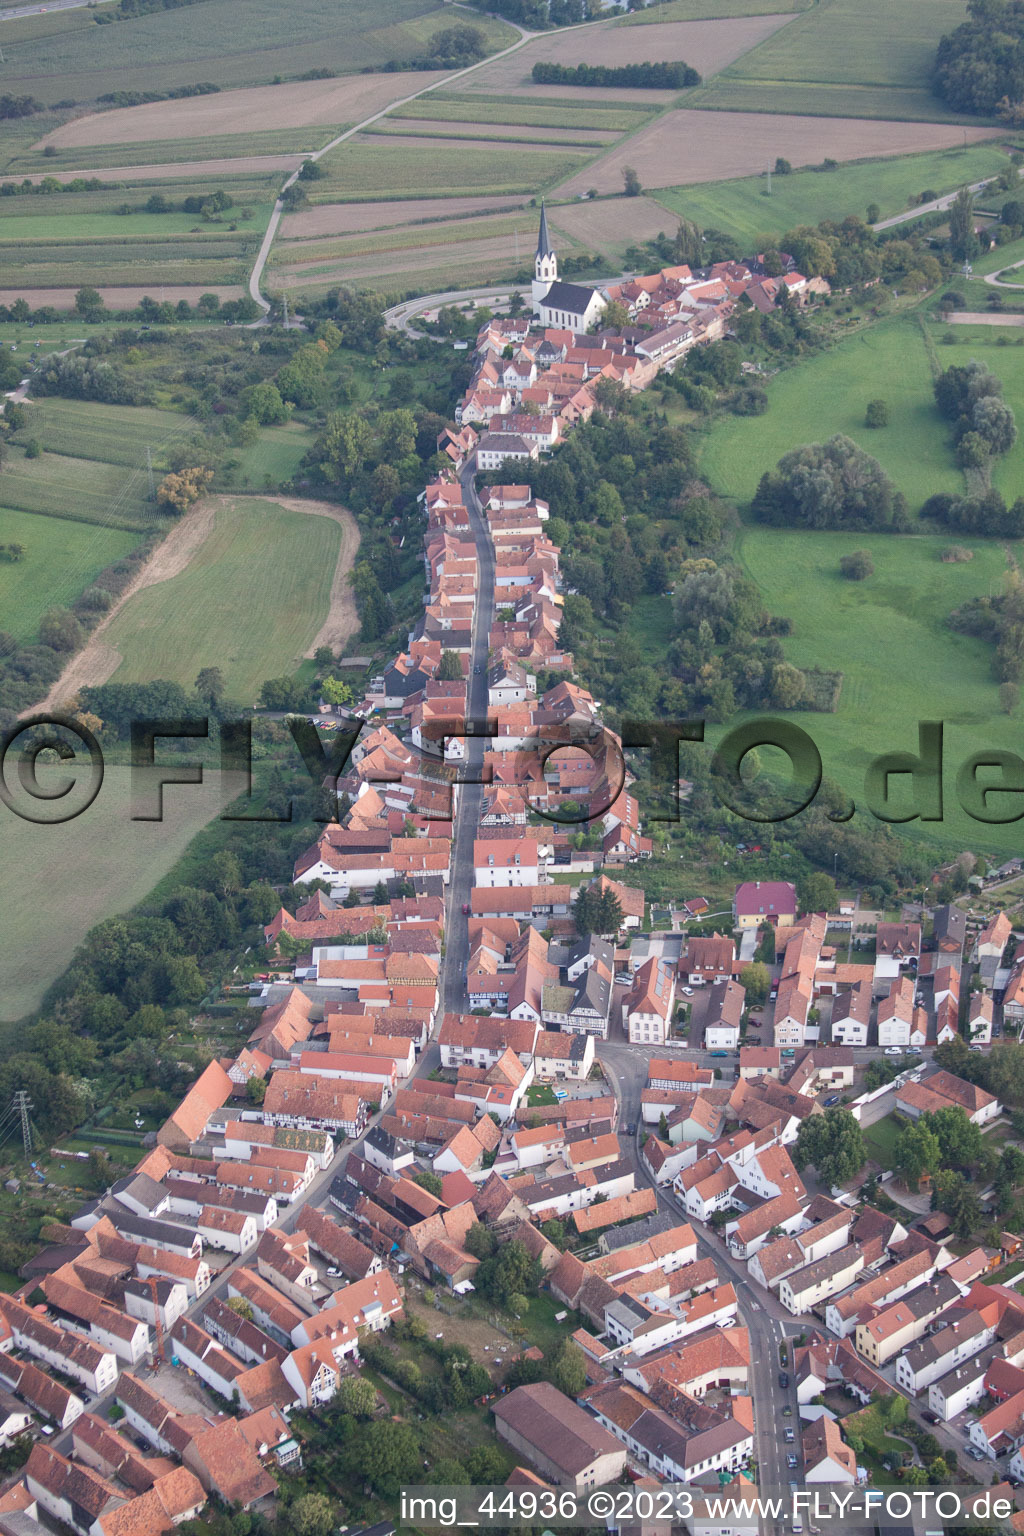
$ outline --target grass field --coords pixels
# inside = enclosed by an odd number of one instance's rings
[[[172,440],[195,425],[192,419],[175,412],[135,406],[117,406],[91,402],[43,397],[32,402],[26,427],[17,434],[15,441],[36,436],[46,451],[135,468],[145,460],[147,446],[152,450],[154,465],[159,469],[163,463],[163,451]]]
[[[925,86],[904,87],[817,83],[773,82],[720,76],[687,95],[687,107],[718,112],[754,112],[792,114],[814,117],[840,117],[897,121],[978,125],[978,117],[951,111]]]
[[[1000,345],[999,337],[1008,338],[1015,344],[1024,334],[1019,330],[1004,330],[987,327],[941,327],[941,332],[950,332],[958,338],[956,347],[940,346],[937,351],[942,366],[948,366],[953,362],[962,363],[978,357],[1003,381],[1005,399],[1015,412],[1019,433],[1024,424],[1024,345]],[[1010,502],[1024,494],[1024,442],[1019,435],[1009,454],[997,461],[993,475],[993,483]]]
[[[892,1113],[862,1129],[862,1134],[869,1156],[884,1168],[892,1168],[892,1155],[895,1141],[901,1127],[901,1122]]]
[[[326,518],[294,512],[256,499],[242,497],[218,502],[212,531],[180,575],[134,594],[103,634],[103,643],[117,648],[123,659],[112,680],[126,682],[166,678],[189,685],[203,666],[220,666],[229,696],[245,701],[256,699],[261,680],[292,672],[326,617],[340,545],[339,525]]]
[[[14,445],[10,450],[3,472],[3,496],[9,507],[28,512],[39,512],[70,521],[94,524],[109,528],[140,530],[158,524],[156,514],[146,501],[147,488],[144,464],[131,469],[121,465],[83,459],[50,452],[35,460],[26,460],[23,448]]]
[[[137,541],[130,533],[108,528],[93,527],[0,507],[0,543],[22,543],[26,551],[24,559],[16,564],[0,564],[0,612],[4,629],[21,642],[34,638],[41,616],[54,606],[69,606],[104,568],[126,554]]]
[[[159,91],[209,81],[224,87],[272,83],[277,75],[290,82],[312,68],[331,68],[342,74],[356,74],[366,66],[421,56],[434,33],[450,24],[450,14],[431,0],[383,0],[371,10],[353,0],[295,0],[285,8],[265,0],[251,0],[241,26],[234,0],[208,0],[187,8],[150,14],[102,28],[94,23],[88,8],[4,23],[5,91],[29,92],[48,104],[64,98],[88,103],[109,92],[121,90]],[[510,44],[518,34],[503,22],[479,14],[472,21],[485,32],[492,50]]]
[[[232,799],[239,786],[232,781],[223,787],[217,770],[206,769],[203,785],[165,789],[163,823],[131,821],[130,769],[107,766],[103,787],[93,804],[79,818],[60,826],[38,826],[22,820],[0,804],[0,839],[5,855],[0,867],[0,908],[3,912],[2,964],[4,984],[0,991],[0,1021],[18,1020],[38,1006],[46,989],[67,966],[76,948],[95,924],[140,902],[185,850],[194,835]],[[40,922],[57,888],[61,890],[60,921]]]
[[[789,24],[785,31],[768,38],[725,73],[730,77],[765,81],[770,86],[783,82],[837,83],[899,87],[928,87],[939,37],[967,18],[965,0],[928,0],[924,8],[919,0],[819,0],[818,4]]]
[[[224,467],[222,474],[224,481],[238,489],[259,488],[266,484],[276,486],[291,479],[305,454],[313,444],[313,434],[305,425],[296,420],[281,426],[263,428],[257,442],[250,447],[237,450],[231,455],[236,468]]]
[[[900,213],[922,192],[928,189],[940,194],[999,173],[1007,164],[1006,152],[993,143],[843,165],[828,173],[805,170],[771,178],[771,196],[767,196],[768,180],[764,175],[714,184],[666,189],[656,193],[657,200],[672,212],[696,221],[701,227],[718,229],[754,242],[759,234],[779,234],[803,224],[816,224],[825,219],[841,219],[852,213],[864,218],[869,203],[877,203],[884,218]]]
[[[954,795],[955,771],[968,756],[982,748],[1019,749],[1019,725],[1000,711],[990,646],[947,629],[944,618],[972,596],[1000,593],[1007,566],[1006,550],[996,541],[963,541],[975,551],[972,562],[948,565],[938,558],[949,537],[853,534],[745,528],[740,543],[740,559],[761,590],[769,611],[792,618],[793,634],[783,641],[786,658],[795,665],[839,670],[845,675],[838,709],[834,714],[799,713],[789,717],[812,737],[821,755],[825,774],[842,785],[858,805],[857,825],[872,826],[875,821],[864,808],[864,772],[877,753],[917,749],[917,721],[945,721],[945,812],[942,824],[909,822],[902,831],[949,847],[1006,850],[1007,828],[981,825],[963,814]],[[838,568],[842,554],[869,548],[876,573],[861,584],[844,580]]]
[[[440,147],[410,147],[381,143],[346,143],[320,162],[327,174],[323,180],[312,183],[311,202],[319,204],[335,201],[421,197],[427,195],[446,196],[453,185],[462,190],[495,193],[534,193],[566,177],[585,162],[582,153],[515,150],[493,146],[478,148],[454,144],[441,151]]]
[[[924,340],[915,320],[907,316],[878,324],[765,382],[769,403],[767,414],[750,420],[722,416],[711,429],[700,451],[700,469],[714,487],[743,504],[751,499],[761,476],[789,449],[803,443],[823,440],[839,431],[850,436],[879,461],[906,496],[912,514],[934,491],[961,491],[964,483],[953,459],[946,428],[932,401],[932,376]],[[863,427],[867,401],[883,396],[890,402],[891,425],[875,431]]]

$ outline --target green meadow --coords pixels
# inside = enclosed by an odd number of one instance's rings
[[[130,532],[76,523],[0,506],[0,544],[18,543],[24,546],[25,556],[16,563],[0,563],[0,612],[3,628],[21,642],[34,638],[41,616],[53,607],[70,605],[103,569],[127,553],[137,541]]]
[[[241,496],[217,500],[214,527],[182,573],[134,594],[106,629],[103,642],[118,649],[123,659],[113,676],[115,682],[139,682],[161,677],[190,686],[202,666],[220,666],[230,698],[254,702],[263,679],[293,672],[325,619],[341,541],[339,525],[329,518],[291,511],[270,502]]]
[[[758,418],[719,417],[708,433],[698,456],[702,473],[718,491],[742,504],[749,502],[763,473],[791,448],[844,433],[877,458],[906,497],[912,514],[936,491],[962,491],[964,482],[951,453],[947,428],[933,405],[931,369],[924,338],[914,317],[906,316],[875,325],[763,382],[769,401],[767,413]],[[892,418],[889,427],[875,431],[864,426],[865,405],[874,398],[886,398]]]
[[[955,771],[966,758],[988,746],[1020,752],[1020,723],[1001,712],[989,645],[946,628],[946,615],[973,596],[1000,593],[1007,568],[1007,551],[999,541],[957,539],[975,552],[971,562],[945,563],[939,558],[950,537],[829,533],[744,527],[738,549],[742,563],[759,586],[770,612],[791,617],[794,632],[782,642],[787,660],[797,666],[841,670],[844,679],[838,709],[834,714],[798,713],[786,716],[810,735],[821,754],[824,773],[842,785],[859,806],[858,824],[874,821],[864,809],[864,773],[871,759],[883,752],[917,749],[917,722],[944,721],[945,806],[943,824],[907,823],[906,833],[952,847],[1004,851],[1020,847],[1020,832],[974,822],[963,813],[955,798]],[[850,582],[840,575],[839,557],[860,548],[870,550],[875,574],[862,582]]]
[[[941,195],[966,183],[997,175],[1007,166],[1006,152],[995,143],[845,164],[828,173],[806,169],[770,178],[759,176],[656,191],[650,194],[666,208],[699,224],[755,243],[759,235],[778,235],[804,224],[816,224],[827,219],[841,220],[852,213],[864,219],[869,203],[878,204],[883,219],[904,211],[926,191]]]

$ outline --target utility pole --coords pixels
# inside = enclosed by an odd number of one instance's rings
[[[147,443],[146,452],[146,456],[148,480],[149,500],[152,501],[155,499],[155,491],[154,474],[152,460],[151,446]]]
[[[283,310],[283,325],[286,330],[288,327],[288,305],[287,294],[285,293],[282,298]]]
[[[34,1134],[29,1116],[33,1106],[25,1090],[17,1090],[12,1102],[12,1108],[20,1119],[24,1150],[26,1161],[30,1161],[34,1145]]]

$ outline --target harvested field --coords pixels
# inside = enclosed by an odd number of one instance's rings
[[[619,253],[625,246],[652,239],[663,231],[670,233],[676,224],[673,215],[651,198],[638,198],[548,206],[548,219],[555,229],[590,248]]]
[[[470,262],[481,264],[486,272],[487,263],[495,264],[495,281],[500,283],[499,269],[510,274],[522,267],[524,259],[521,242],[519,259],[517,263],[512,236],[478,240],[469,245],[455,244],[448,250],[421,247],[392,254],[378,253],[320,263],[294,264],[268,269],[268,283],[273,290],[321,285],[351,280],[380,278],[405,273],[420,273],[427,261],[435,264],[442,259],[453,272],[458,269],[459,286],[465,277],[461,269]]]
[[[968,115],[951,111],[927,88],[818,83],[772,82],[717,76],[705,86],[697,88],[688,99],[688,105],[711,111],[747,111],[831,117],[856,117],[888,120],[974,124],[978,120]]]
[[[430,119],[408,118],[395,119],[385,118],[368,129],[368,133],[391,136],[400,135],[415,136],[415,142],[421,142],[423,138],[474,139],[483,141],[508,140],[538,144],[584,144],[599,147],[612,143],[619,134],[605,130],[566,127],[562,128],[540,127],[466,121],[451,123]]]
[[[237,90],[218,94],[119,109],[75,119],[47,135],[36,147],[128,144],[193,136],[200,139],[219,134],[243,133],[256,124],[261,132],[317,125],[338,125],[357,122],[445,76],[445,71],[356,76]]]
[[[438,91],[396,109],[388,115],[392,120],[408,117],[446,121],[548,127],[582,127],[613,132],[632,131],[644,123],[645,107],[612,107],[593,106],[563,95],[562,99],[523,104],[518,97],[490,97],[482,94],[455,98],[451,92]]]
[[[720,18],[726,15],[733,17],[772,14],[779,10],[779,0],[668,0],[663,4],[642,10],[622,18],[618,25],[655,25],[669,21],[702,19],[711,17]],[[815,0],[789,0],[786,9],[794,13],[809,9]]]
[[[1003,327],[1018,327],[1024,325],[1024,314],[1014,313],[952,311],[944,316],[947,322],[960,325],[977,325]]]
[[[0,303],[9,305],[21,297],[34,308],[48,304],[60,309],[73,309],[77,290],[70,288],[32,288],[16,287],[0,289]],[[166,285],[161,288],[165,301],[176,303],[183,298],[193,305],[203,293],[214,292],[222,301],[240,298],[244,291],[241,285],[214,285],[177,286]],[[109,309],[135,308],[144,296],[155,296],[153,286],[100,287],[98,291]]]
[[[551,62],[569,65],[584,63],[613,66],[650,60],[685,61],[706,77],[717,73],[768,38],[793,18],[787,14],[752,17],[655,23],[643,28],[623,29],[615,19],[534,39],[511,55],[475,72],[466,82],[467,89],[500,93],[519,90],[532,84],[531,71],[535,62]],[[617,98],[615,92],[594,89],[579,92],[579,104],[584,106],[592,95],[595,105]],[[640,90],[625,92],[625,99],[655,101],[677,93]],[[564,95],[566,86],[540,87]]]
[[[438,259],[448,247],[470,247],[477,242],[500,236],[505,236],[511,250],[517,233],[521,249],[528,252],[534,244],[536,217],[533,210],[524,210],[520,213],[499,214],[483,219],[444,221],[408,229],[366,232],[340,237],[323,237],[289,242],[286,246],[278,246],[271,254],[271,266],[277,265],[361,256],[390,257],[404,251],[428,252],[432,261]]]
[[[592,186],[609,193],[621,191],[623,166],[635,167],[644,186],[673,186],[682,164],[693,170],[696,183],[757,174],[778,155],[797,165],[820,163],[825,156],[845,161],[944,148],[964,141],[977,142],[995,136],[999,131],[990,127],[959,128],[950,124],[876,121],[739,113],[707,113],[682,108],[668,114],[558,187],[560,196],[580,194]]]
[[[297,154],[241,157],[237,159],[217,159],[128,166],[91,166],[45,172],[64,182],[96,174],[109,181],[132,181],[197,179],[210,176],[231,176],[266,173],[285,173],[298,168],[305,157]],[[35,182],[42,181],[44,172],[29,178]]]
[[[442,205],[435,199],[417,199],[384,203],[345,204],[325,205],[286,215],[282,218],[278,237],[287,240],[346,234],[465,215],[484,214],[522,206],[522,198],[481,196],[445,199]]]

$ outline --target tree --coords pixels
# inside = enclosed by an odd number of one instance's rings
[[[462,663],[458,653],[448,650],[443,650],[441,656],[437,677],[439,681],[462,681],[463,677]]]
[[[184,512],[199,499],[213,478],[213,471],[204,467],[194,466],[177,473],[168,473],[158,486],[156,498],[158,503],[178,512]]]
[[[476,1277],[477,1288],[499,1305],[513,1310],[513,1300],[535,1294],[540,1276],[540,1265],[531,1256],[522,1242],[514,1238],[500,1247],[494,1256],[480,1264]]]
[[[808,1116],[801,1124],[794,1147],[793,1160],[798,1171],[809,1164],[814,1165],[822,1182],[830,1186],[838,1186],[852,1178],[860,1171],[867,1159],[860,1126],[850,1111],[840,1107],[833,1107],[818,1115]]]
[[[101,1191],[107,1190],[114,1181],[115,1175],[113,1166],[106,1154],[99,1147],[95,1147],[90,1150],[88,1161],[90,1178],[94,1188]]]
[[[966,1178],[959,1172],[941,1170],[936,1173],[933,1183],[932,1208],[942,1211],[949,1218],[955,1236],[961,1241],[966,1241],[981,1221],[980,1200]]]
[[[243,392],[242,400],[244,409],[248,417],[261,425],[278,424],[285,422],[289,416],[289,409],[282,398],[277,385],[271,380],[263,380]]]
[[[858,581],[866,579],[874,573],[874,566],[870,552],[865,549],[841,556],[839,564],[841,573],[847,580]]]
[[[351,686],[347,683],[333,676],[328,676],[323,679],[320,686],[321,695],[332,705],[336,707],[350,704],[353,696]]]
[[[224,696],[225,684],[223,673],[220,667],[210,666],[201,669],[197,675],[194,685],[194,690],[199,697],[210,706],[216,706]]]
[[[923,1117],[904,1126],[895,1138],[892,1155],[894,1168],[899,1172],[908,1186],[916,1188],[924,1174],[933,1175],[940,1166],[941,1154],[938,1139],[925,1123]]]
[[[745,990],[747,1004],[762,1004],[769,995],[771,978],[768,966],[761,961],[755,960],[742,968],[739,977],[740,984]]]
[[[777,175],[787,175],[792,173],[792,166],[790,161],[782,157],[777,157],[774,166],[774,173]]]
[[[890,414],[888,402],[883,399],[874,399],[868,402],[865,413],[865,426],[872,429],[879,429],[888,426],[890,421]]]
[[[961,1170],[969,1168],[977,1162],[983,1143],[981,1129],[969,1119],[965,1111],[960,1106],[949,1106],[921,1117],[927,1122],[928,1128],[936,1137],[940,1148],[942,1166]]]
[[[598,329],[620,330],[630,324],[630,317],[628,307],[620,301],[610,301],[602,312],[597,323]]]
[[[250,1302],[243,1296],[235,1296],[229,1298],[226,1304],[228,1308],[244,1320],[252,1322],[254,1318],[253,1308]]]
[[[248,1078],[246,1085],[247,1096],[252,1103],[258,1105],[263,1104],[266,1093],[266,1080],[254,1075]]]
[[[371,1418],[376,1408],[377,1400],[377,1392],[371,1381],[359,1376],[345,1376],[340,1383],[337,1395],[339,1405],[343,1412],[358,1418]]]
[[[791,450],[780,459],[775,469],[763,474],[751,506],[758,520],[775,526],[800,526],[815,529],[846,529],[889,528],[902,523],[906,513],[905,501],[878,462],[843,435],[837,434],[823,444],[810,444]]]
[[[1000,685],[998,692],[1000,705],[1004,713],[1008,715],[1013,715],[1017,712],[1020,702],[1020,688],[1017,683],[1007,682]]]
[[[980,247],[974,228],[974,211],[973,194],[967,186],[960,189],[950,207],[948,217],[950,253],[956,262],[970,261],[977,254]]]
[[[482,1261],[493,1257],[497,1249],[497,1241],[493,1233],[482,1223],[476,1222],[469,1228],[464,1241],[465,1248],[472,1255]]]
[[[630,166],[625,166],[622,172],[625,196],[634,197],[640,194],[642,190],[642,185],[636,169]]]
[[[812,871],[798,882],[798,897],[801,909],[805,912],[836,912],[838,905],[838,892],[833,878],[824,872]]]
[[[567,1338],[561,1344],[551,1363],[550,1374],[552,1383],[567,1396],[574,1399],[583,1391],[586,1385],[586,1371],[585,1358],[581,1349],[572,1339]]]
[[[335,1524],[334,1507],[331,1501],[325,1494],[313,1492],[304,1494],[295,1500],[288,1510],[287,1527],[292,1536],[328,1536]]]
[[[422,1170],[414,1176],[414,1181],[428,1192],[440,1198],[442,1191],[442,1181],[439,1175],[430,1170]]]
[[[83,286],[76,291],[75,302],[76,313],[84,319],[91,322],[100,319],[105,309],[105,304],[101,294],[95,287]]]
[[[40,643],[60,652],[69,652],[77,650],[83,643],[84,633],[78,619],[68,609],[56,608],[48,611],[40,622],[38,634]]]

